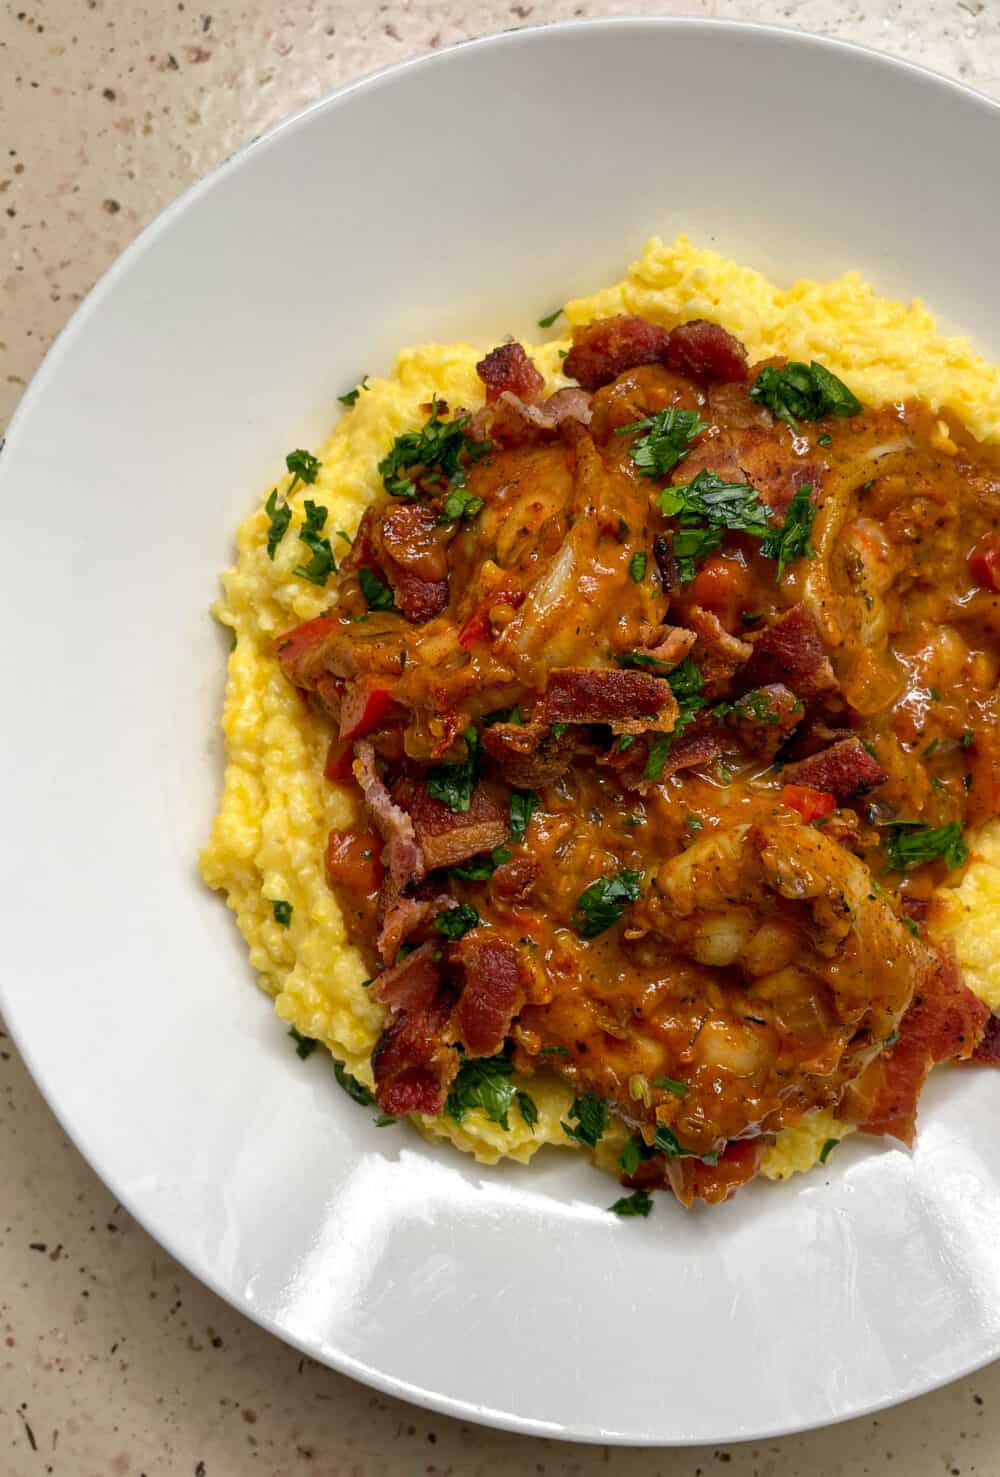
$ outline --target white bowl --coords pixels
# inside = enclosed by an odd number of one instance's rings
[[[605,1441],[675,1443],[770,1435],[846,1417],[926,1390],[1000,1353],[1000,1139],[995,1131],[996,1078],[941,1072],[926,1093],[916,1154],[847,1144],[827,1170],[780,1187],[753,1186],[725,1208],[687,1215],[664,1202],[647,1224],[605,1215],[614,1186],[574,1156],[545,1153],[532,1169],[484,1169],[403,1129],[380,1133],[341,1093],[320,1057],[300,1065],[252,977],[230,916],[199,883],[194,862],[218,796],[224,643],[205,614],[236,525],[288,446],[319,442],[340,391],[412,340],[528,333],[540,311],[619,275],[647,233],[683,231],[783,280],[856,268],[891,296],[925,296],[947,330],[971,331],[982,351],[1000,358],[1000,300],[994,280],[1000,209],[990,181],[1000,142],[1000,111],[981,97],[911,66],[805,34],[695,20],[579,23],[494,37],[403,65],[347,88],[256,142],[167,211],[122,258],[79,311],[24,398],[0,462],[8,557],[3,586],[6,813],[0,856],[8,921],[2,1008],[34,1075],[69,1134],[124,1204],[178,1259],[247,1314],[320,1360],[386,1390],[457,1415],[527,1431]]]

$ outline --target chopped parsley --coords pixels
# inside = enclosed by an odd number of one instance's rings
[[[362,567],[358,572],[359,584],[369,610],[379,610],[389,612],[397,612],[393,591],[368,568]]]
[[[701,469],[688,485],[667,487],[660,495],[660,510],[666,517],[677,517],[679,526],[673,537],[673,552],[681,582],[686,583],[693,579],[697,563],[720,546],[724,532],[728,530],[745,532],[762,538],[769,528],[769,512],[756,489],[748,484],[726,482],[713,471]]]
[[[650,1079],[651,1085],[655,1088],[668,1091],[682,1099],[687,1096],[689,1089],[688,1085],[682,1081],[668,1076],[661,1076]]]
[[[298,449],[289,453],[286,457],[286,469],[292,476],[292,480],[286,491],[286,497],[290,496],[299,481],[312,486],[316,481],[320,464],[317,458],[307,450]]]
[[[926,746],[923,751],[923,757],[928,758],[932,756],[939,746],[939,739],[934,737]]]
[[[564,311],[562,306],[552,312],[542,317],[537,320],[537,326],[544,328],[548,328],[552,326]]]
[[[661,775],[672,746],[673,733],[656,732],[652,737],[645,766],[643,770],[643,779],[649,781],[659,779]]]
[[[538,796],[532,791],[512,791],[510,798],[510,819],[509,823],[511,839],[515,842],[523,842],[533,813],[538,804]]]
[[[396,438],[387,456],[379,462],[378,469],[386,490],[392,496],[412,500],[423,490],[437,492],[464,487],[467,465],[480,459],[490,448],[489,441],[477,441],[467,436],[464,429],[471,416],[464,415],[450,421],[443,421],[439,415],[440,402],[434,400],[430,418],[420,430],[406,433]]]
[[[618,429],[618,435],[641,432],[630,448],[629,455],[640,474],[651,477],[665,476],[689,454],[689,443],[709,428],[701,421],[698,412],[671,406],[653,415]]]
[[[668,675],[673,669],[671,664],[663,661],[649,653],[638,651],[633,651],[616,654],[615,661],[623,668],[645,669],[657,674]]]
[[[975,734],[973,730],[967,729],[961,734],[959,742],[962,748],[968,748],[975,742]]]
[[[481,512],[484,506],[483,498],[472,495],[463,487],[457,486],[449,493],[438,521],[440,525],[462,519],[471,520]]]
[[[564,735],[570,726],[568,722],[556,722],[551,725],[551,733],[554,739],[559,739]]]
[[[478,733],[470,726],[462,735],[468,746],[467,757],[460,761],[436,765],[427,772],[426,785],[428,793],[456,813],[467,812],[470,808],[473,789],[475,784],[477,755],[479,744]]]
[[[562,1120],[561,1125],[565,1133],[575,1141],[590,1147],[595,1147],[606,1131],[610,1122],[610,1115],[607,1102],[595,1094],[589,1092],[583,1097],[574,1099],[569,1112],[569,1118],[577,1120],[572,1125]]]
[[[828,1138],[823,1144],[819,1154],[819,1163],[825,1164],[831,1152],[837,1147],[839,1140],[835,1138]]]
[[[293,905],[284,900],[274,900],[272,903],[272,910],[275,921],[281,926],[285,928],[289,928],[293,913]]]
[[[334,1072],[336,1080],[343,1090],[357,1103],[362,1106],[371,1106],[375,1104],[375,1099],[370,1089],[347,1071],[343,1062],[334,1058]]]
[[[370,388],[368,384],[368,375],[365,374],[359,384],[346,393],[337,397],[340,404],[347,408],[352,407],[357,401],[362,390],[367,390]]]
[[[480,917],[476,909],[467,903],[462,903],[438,913],[433,922],[433,929],[450,940],[458,940],[480,923]]]
[[[505,847],[498,847],[487,853],[480,854],[461,866],[455,866],[449,869],[452,875],[466,881],[484,881],[489,879],[497,868],[511,859],[511,852]]]
[[[631,1194],[620,1198],[608,1208],[610,1212],[622,1217],[639,1217],[646,1218],[650,1213],[653,1202],[648,1192],[642,1189],[638,1189]]]
[[[307,1059],[313,1052],[319,1043],[316,1039],[302,1035],[293,1025],[287,1033],[295,1044],[296,1054],[302,1060]]]
[[[273,562],[277,548],[288,528],[292,515],[290,507],[286,504],[278,505],[278,493],[276,487],[270,494],[264,507],[269,519],[269,526],[267,538],[267,552],[269,557]]]
[[[295,575],[321,586],[325,584],[329,574],[338,570],[329,539],[323,535],[328,509],[307,499],[304,504],[305,522],[299,530],[299,540],[312,552],[309,565],[296,565],[292,571]]]
[[[499,723],[511,723],[522,726],[523,720],[518,706],[512,708],[496,710],[486,715],[480,720],[482,728],[491,727]]]
[[[644,780],[659,779],[675,738],[679,736],[706,704],[701,695],[703,680],[700,670],[689,655],[668,674],[667,679],[675,696],[679,710],[674,729],[668,733],[654,733],[643,775]]]
[[[754,689],[744,695],[734,706],[733,710],[739,715],[746,716],[757,722],[772,726],[778,724],[780,716],[774,707],[770,697],[764,690]]]
[[[375,1128],[381,1128],[393,1125],[399,1121],[396,1116],[384,1113],[380,1113],[373,1121]]]
[[[567,1048],[560,1046],[547,1046],[540,1049],[539,1055],[547,1055],[568,1057],[570,1054]]]
[[[506,1057],[499,1056],[492,1058],[464,1059],[449,1092],[444,1112],[456,1122],[461,1122],[466,1112],[479,1109],[490,1120],[507,1132],[510,1126],[508,1114],[518,1092],[513,1077],[513,1066]]]
[[[918,924],[915,919],[907,915],[903,914],[900,918],[901,923],[913,937],[919,937],[920,930]]]
[[[740,616],[743,626],[752,626],[760,623],[764,618],[764,611],[743,611]]]
[[[885,843],[891,870],[905,871],[941,857],[950,870],[963,865],[969,856],[960,823],[956,821],[936,829],[917,822],[897,821],[887,825]]]
[[[522,1090],[518,1090],[515,1095],[518,1108],[525,1123],[529,1128],[534,1129],[540,1119],[537,1107],[532,1097]]]
[[[787,509],[783,526],[767,532],[762,539],[761,552],[763,556],[777,561],[776,580],[780,580],[786,566],[803,557],[813,558],[816,553],[809,540],[816,509],[811,499],[812,485],[804,482],[797,489]]]
[[[714,1152],[702,1155],[683,1147],[673,1132],[667,1125],[661,1123],[657,1125],[654,1140],[654,1147],[661,1152],[672,1158],[682,1158],[687,1157],[699,1159],[702,1163],[713,1166],[718,1163],[718,1154]]]
[[[574,928],[584,938],[594,938],[618,922],[627,906],[637,900],[640,894],[641,872],[624,868],[614,877],[601,877],[589,885],[578,898],[572,920]]]
[[[751,400],[767,406],[777,418],[785,421],[794,430],[798,430],[798,420],[816,421],[829,416],[847,417],[859,414],[863,408],[861,403],[842,381],[823,366],[814,361],[807,365],[798,361],[789,361],[782,369],[770,365],[761,370],[749,393]]]
[[[824,433],[817,437],[817,445],[825,447],[832,444],[832,438],[828,433]]]
[[[643,551],[637,551],[632,554],[628,568],[629,575],[634,582],[639,583],[645,578],[648,560],[648,554]]]

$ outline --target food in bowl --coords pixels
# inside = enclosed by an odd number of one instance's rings
[[[582,1148],[626,1183],[618,1214],[648,1215],[653,1188],[669,1188],[681,1203],[722,1201],[758,1173],[776,1179],[823,1161],[853,1128],[912,1142],[919,1091],[936,1061],[994,1058],[1000,969],[989,948],[1000,891],[1000,757],[995,696],[1000,644],[1000,377],[962,342],[942,340],[924,311],[884,302],[854,276],[784,291],[682,238],[669,247],[653,240],[624,283],[565,307],[572,334],[533,346],[431,346],[404,352],[389,378],[360,380],[330,441],[315,454],[298,450],[245,525],[217,614],[234,631],[224,718],[228,758],[222,803],[201,867],[208,883],[226,891],[258,972],[303,1056],[319,1041],[334,1054],[339,1081],[386,1124],[404,1117],[486,1160],[529,1157],[545,1143]]]

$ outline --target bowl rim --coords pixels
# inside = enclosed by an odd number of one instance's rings
[[[66,353],[117,283],[182,213],[196,206],[201,196],[256,151],[270,146],[319,111],[340,108],[357,92],[376,90],[415,69],[427,70],[451,63],[457,53],[470,49],[535,45],[539,39],[597,31],[701,31],[711,34],[750,34],[791,46],[851,54],[886,71],[911,73],[916,79],[965,98],[1000,121],[1000,99],[923,64],[862,44],[788,25],[714,17],[626,15],[549,21],[471,37],[374,68],[323,94],[246,141],[168,202],[109,264],[54,338],[0,435],[0,453],[15,444]],[[125,1184],[90,1160],[69,1117],[64,1115],[54,1083],[46,1081],[15,1021],[4,1013],[5,986],[0,975],[0,1013],[33,1082],[60,1127],[85,1162],[147,1234],[190,1275],[244,1317],[277,1339],[329,1368],[383,1394],[451,1418],[502,1431],[582,1444],[640,1448],[687,1447],[709,1444],[742,1445],[831,1427],[919,1399],[993,1363],[1000,1355],[1000,1348],[928,1382],[918,1394],[882,1397],[818,1424],[809,1420],[706,1438],[679,1438],[669,1441],[610,1432],[585,1432],[477,1404],[418,1386],[335,1350],[319,1349],[316,1343],[279,1326],[275,1319],[243,1298],[173,1245],[171,1237],[153,1226]]]

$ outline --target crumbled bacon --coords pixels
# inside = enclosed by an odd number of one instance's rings
[[[461,1064],[457,1053],[445,1040],[452,1008],[450,998],[440,993],[426,1009],[414,1011],[399,1010],[392,1013],[371,1055],[377,1103],[383,1112],[394,1115],[416,1112],[438,1116],[444,1109],[448,1088]]]
[[[577,746],[576,740],[570,733],[555,737],[549,724],[539,720],[524,724],[498,723],[486,728],[482,735],[482,747],[498,764],[504,780],[514,788],[532,788],[555,783],[568,770]]]
[[[677,326],[670,333],[664,361],[669,369],[702,382],[744,382],[748,376],[748,363],[746,350],[741,342],[719,325],[703,319],[695,319]]]
[[[773,758],[777,750],[795,729],[804,715],[804,706],[801,699],[782,684],[772,684],[745,694],[736,704],[726,719],[727,727],[734,731],[742,744],[750,753],[769,759]]]
[[[888,775],[878,762],[866,749],[857,736],[851,736],[834,744],[829,748],[785,767],[782,772],[782,783],[805,786],[834,794],[840,805],[861,796],[887,780]]]
[[[526,403],[539,401],[544,385],[544,379],[519,342],[501,345],[491,350],[476,366],[476,371],[486,388],[486,399],[488,404],[495,402],[504,391],[510,392]]]
[[[716,614],[697,605],[691,605],[687,612],[687,619],[697,638],[693,651],[693,658],[706,685],[718,684],[729,680],[742,665],[748,661],[754,651],[751,645],[726,631]]]
[[[678,707],[668,681],[645,671],[581,667],[577,668],[555,668],[550,672],[542,703],[544,715],[548,722],[607,723],[615,733],[640,733],[650,729],[672,730],[677,717]]]
[[[972,1060],[978,1063],[994,1066],[1000,1066],[1000,1016],[991,1013],[987,1021],[982,1037],[973,1054]]]
[[[620,374],[637,366],[661,362],[667,350],[670,336],[666,330],[635,315],[618,315],[573,328],[573,345],[564,363],[564,372],[589,390],[594,390],[612,381]]]
[[[423,624],[442,613],[448,604],[449,589],[447,580],[427,581],[407,571],[390,571],[389,576],[397,607],[406,619],[416,624]]]
[[[335,617],[321,616],[302,624],[283,634],[276,642],[275,647],[278,660],[285,675],[294,685],[307,690],[315,690],[317,683],[325,673],[323,662],[323,648],[325,639],[338,624]]]
[[[806,700],[837,688],[837,683],[814,618],[804,605],[798,604],[786,611],[754,640],[752,654],[741,671],[741,683],[749,688],[781,683]]]
[[[507,446],[544,440],[557,433],[565,423],[576,422],[586,426],[591,421],[591,396],[581,387],[567,387],[554,393],[540,404],[527,403],[508,390],[504,390],[494,404],[488,404],[475,413],[468,427],[468,434],[479,440],[487,439]]]
[[[526,901],[540,872],[540,867],[538,862],[528,857],[516,857],[496,868],[490,880],[490,892],[494,900],[501,905],[509,905]]]
[[[484,930],[475,929],[448,949],[449,963],[462,971],[463,983],[455,1014],[455,1025],[458,1036],[468,1052],[475,1056],[493,1056],[501,1050],[514,1017],[524,1000],[524,979],[517,949],[502,939],[490,937]]]
[[[864,1133],[889,1134],[910,1146],[915,1130],[918,1097],[928,1073],[935,1064],[950,1059],[966,1060],[972,1057],[990,1021],[990,1009],[965,986],[953,953],[938,953],[928,974],[918,985],[911,1004],[899,1026],[898,1039],[881,1054],[849,1089],[845,1099],[845,1111]]]
[[[440,971],[435,957],[438,951],[433,943],[429,942],[421,945],[401,961],[375,976],[369,988],[369,997],[393,1011],[401,1010],[411,1012],[426,1010],[433,1001],[440,983]]]
[[[377,769],[374,748],[368,740],[362,740],[356,746],[353,774],[364,795],[369,812],[385,843],[381,859],[398,887],[422,878],[427,869],[411,817],[393,799],[381,778]]]
[[[479,853],[492,850],[506,839],[508,826],[505,812],[491,794],[481,785],[474,787],[468,812],[456,812],[430,795],[424,784],[405,780],[396,787],[393,798],[407,813],[413,826],[416,843],[427,871],[458,865]]]

